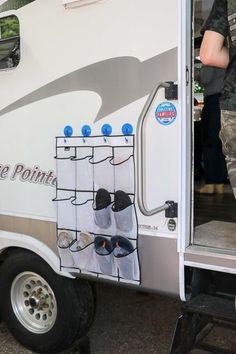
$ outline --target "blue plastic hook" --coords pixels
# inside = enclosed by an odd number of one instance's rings
[[[107,124],[104,124],[101,129],[101,131],[104,136],[104,140],[105,142],[107,141],[105,137],[106,137],[110,136],[112,132],[112,128],[111,125]]]
[[[133,131],[133,126],[129,123],[125,123],[122,127],[122,132],[124,136],[125,134],[125,141],[128,142],[128,140],[126,136],[132,135]]]
[[[83,137],[83,142],[85,142],[85,137],[87,137],[91,135],[92,130],[90,126],[88,125],[84,125],[81,130],[81,132],[84,138]]]

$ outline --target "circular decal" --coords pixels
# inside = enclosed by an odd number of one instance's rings
[[[175,106],[172,103],[168,102],[163,102],[157,106],[155,113],[155,116],[158,122],[163,125],[168,125],[172,124],[175,120],[177,115],[177,111]]]

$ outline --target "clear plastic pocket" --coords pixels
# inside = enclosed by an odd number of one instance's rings
[[[109,160],[114,169],[114,182],[115,188],[116,190],[120,190],[132,192],[134,191],[134,171],[133,152],[133,148],[131,147],[115,147],[114,150],[114,155],[113,159]]]
[[[106,190],[102,188],[101,188],[96,192],[95,196],[95,200],[93,204],[94,214],[94,221],[95,227],[94,232],[97,234],[109,235],[113,235],[115,231],[113,214],[111,208],[113,201],[113,196]]]
[[[139,265],[137,256],[137,252],[135,249],[133,252],[125,256],[119,257],[114,257],[115,266],[117,267],[119,272],[119,276],[124,279],[133,280],[139,280]]]
[[[96,190],[97,190],[102,187],[108,191],[113,191],[114,189],[114,171],[113,167],[110,163],[110,159],[112,158],[112,148],[110,147],[97,147],[94,151],[94,155],[92,159],[90,159],[90,163],[91,163],[93,167],[94,185]]]
[[[73,159],[75,156],[75,149],[73,148],[58,148],[57,150],[57,154],[56,158],[57,162],[57,184],[58,188],[68,189],[73,190],[75,189],[75,174],[76,170],[75,161],[74,163]]]
[[[58,228],[63,229],[76,230],[76,209],[74,205],[72,203],[75,198],[74,195],[72,196],[70,191],[58,191],[57,197],[53,200],[57,202],[57,218]]]
[[[94,215],[95,223],[98,227],[102,229],[106,229],[110,227],[111,225],[111,208],[109,205],[109,207],[99,210],[94,210]]]
[[[116,275],[115,273],[114,262],[112,254],[110,255],[98,255],[96,252],[96,260],[98,265],[99,271],[99,273],[101,273],[105,275]]]
[[[120,236],[114,236],[116,237],[112,237],[111,242],[113,250],[113,253],[115,266],[118,270],[118,273],[121,278],[134,280],[138,279],[137,274],[137,273],[139,269],[139,265],[136,250],[135,250],[133,245],[130,240],[124,237]]]
[[[107,275],[114,275],[115,271],[113,257],[112,253],[111,255],[112,250],[112,246],[109,238],[108,238],[101,236],[97,236],[95,239],[95,253],[97,264],[98,264],[99,272],[104,274]]]
[[[136,218],[134,206],[134,196],[125,192],[121,190],[119,190],[114,193],[114,202],[112,206],[113,215],[115,222],[117,232],[115,233],[120,234],[121,234],[125,236],[135,238],[134,234],[135,234],[137,230],[136,223]]]
[[[81,248],[79,241],[75,241],[71,246],[70,249],[72,256],[74,260],[75,267],[79,268],[81,270],[97,272],[98,271],[95,258],[94,255],[94,243],[92,243],[83,248]]]
[[[69,247],[65,248],[60,247],[58,246],[59,255],[61,260],[61,266],[64,267],[74,267],[74,260],[71,254]]]
[[[126,208],[120,211],[117,211],[113,210],[114,212],[114,216],[117,229],[123,232],[128,232],[132,231],[134,223],[133,222],[133,205],[131,205]]]
[[[94,228],[93,207],[92,208],[93,202],[93,193],[76,193],[76,199],[71,203],[75,206],[76,210],[76,220],[77,230],[80,231],[93,232]]]
[[[75,235],[75,233],[69,232],[65,230],[60,230],[62,231],[59,231],[57,243],[59,254],[61,261],[61,266],[66,267],[73,267],[74,265],[74,260],[72,256],[70,251],[70,247],[74,241]]]
[[[76,153],[75,164],[76,162],[76,189],[82,191],[82,190],[86,191],[93,190],[93,167],[90,162],[90,160],[92,157],[92,148],[90,147],[85,147],[81,148],[77,148]]]

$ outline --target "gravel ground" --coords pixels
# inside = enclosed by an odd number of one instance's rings
[[[139,293],[128,289],[107,285],[98,284],[97,289],[98,305],[94,323],[89,333],[91,345],[91,354],[168,354],[176,319],[180,313],[180,303],[178,299],[170,298],[154,294]],[[0,354],[33,354],[33,352],[26,349],[16,342],[2,322],[0,325]],[[235,336],[235,332],[230,333],[225,337],[223,331],[216,331],[211,334],[211,340],[227,346],[229,342],[229,337]],[[63,352],[63,354],[79,354],[78,343],[75,343],[71,349]],[[206,352],[200,350],[193,350],[190,354],[201,354]],[[232,354],[236,352],[232,351]]]

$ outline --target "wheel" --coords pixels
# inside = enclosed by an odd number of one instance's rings
[[[69,279],[58,275],[53,271],[45,261],[35,254],[24,250],[16,250],[6,259],[0,269],[0,309],[3,321],[6,323],[9,329],[18,341],[31,350],[41,353],[57,353],[69,347],[76,339],[85,335],[92,323],[94,315],[94,299],[92,289],[89,283],[84,280]]]

